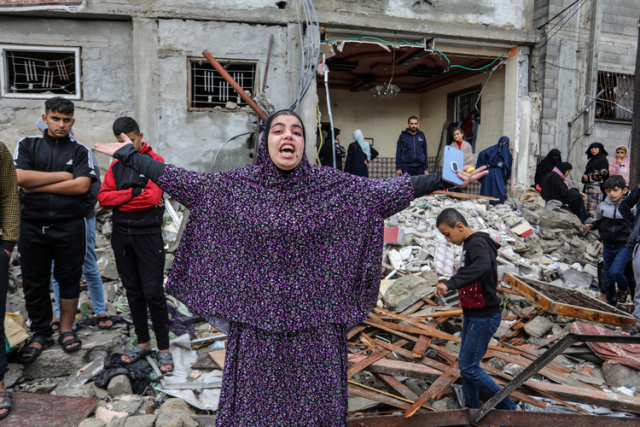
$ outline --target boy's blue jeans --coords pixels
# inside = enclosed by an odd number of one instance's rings
[[[467,408],[480,408],[479,392],[483,394],[487,400],[500,391],[500,387],[480,368],[480,362],[487,351],[489,342],[501,323],[501,314],[490,317],[469,317],[465,316],[461,336],[461,346],[458,360],[464,394]],[[509,410],[516,410],[516,406],[511,399],[507,397],[495,407],[498,409]]]
[[[96,315],[101,315],[105,314],[105,303],[103,285],[101,278],[99,269],[97,265],[97,256],[95,252],[95,218],[86,219],[87,227],[87,250],[85,260],[83,267],[83,274],[87,283],[89,294],[94,307],[94,311]],[[59,285],[57,281],[52,276],[52,282],[55,299],[55,306],[56,318],[60,318]],[[53,262],[52,264],[52,272],[53,270]]]
[[[614,248],[603,246],[604,280],[606,298],[608,303],[615,306],[613,299],[616,293],[616,282],[620,291],[627,291],[629,287],[628,281],[624,273],[627,265],[632,256],[633,248],[631,247]]]

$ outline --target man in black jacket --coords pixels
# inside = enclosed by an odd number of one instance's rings
[[[43,350],[53,345],[51,324],[52,310],[49,290],[52,259],[55,263],[54,275],[60,286],[61,321],[59,342],[66,353],[80,350],[81,342],[72,330],[79,293],[79,285],[86,249],[85,196],[91,183],[97,179],[88,148],[69,135],[74,122],[74,106],[72,102],[59,96],[46,101],[43,120],[48,126],[47,132],[41,135],[24,138],[17,143],[14,158],[21,202],[21,221],[19,247],[27,312],[31,321],[33,336],[21,351],[20,360],[25,363],[35,360]]]
[[[454,289],[458,291],[460,306],[463,310],[464,317],[460,351],[458,361],[467,408],[480,408],[479,391],[488,399],[500,391],[500,387],[480,368],[480,363],[488,348],[489,342],[501,324],[501,301],[497,294],[497,250],[500,246],[487,233],[479,232],[475,233],[469,228],[464,216],[454,209],[449,208],[443,210],[437,218],[436,225],[448,241],[464,248],[457,273],[444,283],[438,283],[435,292],[435,296],[441,296]],[[515,410],[516,406],[508,397],[496,406],[498,409]]]
[[[400,177],[403,173],[407,173],[412,176],[428,174],[428,155],[427,151],[426,138],[423,132],[418,129],[418,120],[416,116],[411,116],[408,121],[408,126],[406,130],[402,131],[397,142],[396,157],[396,174]]]

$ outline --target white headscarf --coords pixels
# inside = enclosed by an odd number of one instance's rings
[[[371,153],[370,144],[366,141],[364,140],[364,136],[360,130],[355,130],[353,133],[353,137],[355,141],[359,144],[362,150],[365,154],[367,157],[367,161],[371,161]]]

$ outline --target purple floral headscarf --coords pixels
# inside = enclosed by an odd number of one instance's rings
[[[384,218],[407,207],[415,195],[409,176],[381,180],[358,177],[331,168],[311,165],[305,155],[297,167],[288,175],[278,171],[268,154],[266,139],[263,137],[255,164],[220,173],[202,174],[168,165],[157,184],[192,212],[169,276],[166,291],[184,303],[192,313],[201,316],[225,331],[229,321],[242,323],[273,332],[293,332],[331,323],[352,326],[361,321],[376,304],[380,281]]]

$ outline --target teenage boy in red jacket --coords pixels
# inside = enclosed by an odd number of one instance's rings
[[[105,176],[98,198],[100,205],[104,208],[113,210],[113,229],[111,241],[115,256],[117,269],[127,293],[131,314],[138,340],[137,348],[122,357],[124,362],[132,363],[151,354],[151,343],[147,323],[147,306],[149,310],[158,346],[157,360],[163,373],[173,371],[173,362],[169,347],[169,337],[167,304],[163,286],[165,257],[164,245],[161,229],[164,211],[162,200],[162,190],[150,180],[116,160],[111,165]],[[134,119],[127,117],[120,117],[113,123],[113,131],[118,141],[122,142],[122,134],[129,137],[138,151],[164,163],[163,158],[153,152],[151,147],[142,141],[143,135]]]

